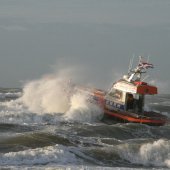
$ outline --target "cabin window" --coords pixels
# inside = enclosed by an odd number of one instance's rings
[[[116,90],[109,93],[110,96],[115,98],[117,100],[121,100],[122,98],[122,92],[118,90]]]
[[[129,93],[127,95],[127,110],[133,110],[134,108],[134,104],[135,100],[133,94]]]
[[[136,95],[129,93],[127,95],[127,101],[126,110],[129,111],[135,111],[137,113],[142,113],[143,111],[144,100],[144,96],[142,95],[136,94]]]

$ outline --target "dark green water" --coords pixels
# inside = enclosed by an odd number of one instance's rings
[[[90,122],[69,121],[65,119],[63,114],[51,113],[34,113],[29,111],[24,105],[21,100],[22,92],[17,89],[10,89],[6,90],[1,90],[0,97],[1,97],[0,108],[0,167],[15,169],[26,169],[30,168],[37,169],[55,168],[68,169],[120,169],[168,169],[170,166],[170,125],[166,125],[161,127],[155,127],[139,124],[125,123],[127,124],[112,122],[105,120],[98,120]],[[154,100],[148,99],[147,102],[148,107],[161,111],[168,115],[170,108],[170,95],[162,95],[156,97]]]

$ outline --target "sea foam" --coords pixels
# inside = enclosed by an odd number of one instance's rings
[[[42,148],[30,149],[22,151],[16,152],[11,152],[3,154],[0,155],[0,165],[2,166],[9,165],[7,166],[16,165],[36,165],[40,164],[41,165],[53,163],[64,165],[70,164],[70,163],[75,165],[76,164],[84,162],[82,160],[77,158],[74,154],[70,152],[69,148],[59,145],[54,145],[56,146],[50,146]]]
[[[100,119],[103,115],[103,113],[101,109],[96,105],[88,102],[88,96],[86,94],[80,93],[73,88],[75,87],[70,81],[71,74],[70,76],[69,74],[64,72],[60,72],[59,74],[53,74],[40,78],[40,79],[28,82],[24,87],[23,92],[22,100],[24,105],[32,112],[34,112],[38,114],[51,113],[59,114],[63,114],[63,118],[66,120],[73,121],[89,122],[94,121]]]
[[[148,166],[166,167],[170,167],[170,141],[168,140],[160,139],[156,141],[155,141],[151,143],[151,142],[143,144],[140,146],[135,146],[128,144],[120,145],[118,148],[119,155],[124,159],[134,164],[138,164]]]

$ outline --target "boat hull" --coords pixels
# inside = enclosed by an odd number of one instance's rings
[[[108,115],[109,117],[121,122],[126,122],[137,123],[150,125],[155,126],[162,126],[167,122],[166,118],[162,115],[159,114],[159,118],[158,116],[156,117],[140,115],[133,113],[129,114],[128,112],[112,111],[105,109],[104,111],[105,115]],[[147,112],[148,115],[153,113],[151,113]]]
[[[97,89],[79,88],[80,91],[84,93],[84,92],[90,96],[90,98],[89,102],[97,104],[103,111],[105,115],[110,116],[108,117],[114,119],[117,121],[124,122],[128,122],[144,124],[155,126],[161,126],[167,123],[167,117],[161,114],[157,113],[150,111],[152,112],[137,113],[121,110],[121,105],[117,104],[120,106],[114,109],[112,108],[108,108],[107,104],[109,103],[110,104],[116,106],[114,102],[106,100],[105,97],[106,92],[102,90]]]
[[[106,103],[108,103],[107,99],[106,101],[104,95],[105,93],[103,91],[99,90],[95,90],[93,94],[93,98],[98,105],[103,109],[105,115],[108,115],[109,117],[114,119],[118,121],[124,122],[128,122],[144,124],[155,126],[161,126],[167,123],[167,117],[159,113],[153,112],[145,112],[141,114],[132,112],[124,111],[122,111],[118,109],[115,110],[111,109],[111,110],[106,107]]]

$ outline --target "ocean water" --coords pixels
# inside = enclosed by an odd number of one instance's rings
[[[103,170],[108,170],[115,169],[119,170],[132,169],[170,169],[170,124],[159,127],[148,126],[143,124],[121,123],[106,119],[102,119],[103,115],[102,111],[98,107],[87,102],[87,96],[75,92],[72,96],[69,96],[72,86],[63,80],[54,78],[42,79],[27,83],[22,89],[0,89],[0,167],[6,169],[60,169]],[[147,98],[146,103],[146,109],[150,109],[158,111],[169,116],[170,108],[170,95],[157,95],[159,96]]]

